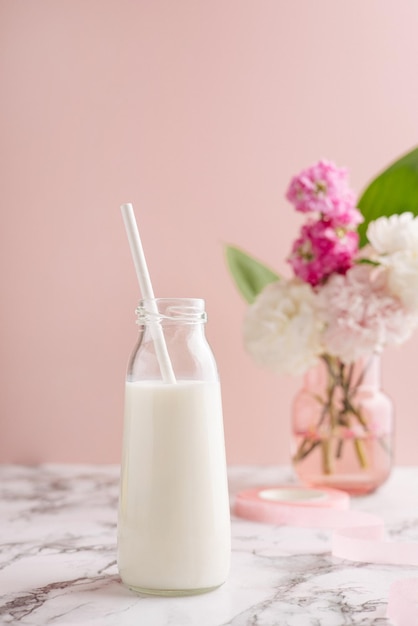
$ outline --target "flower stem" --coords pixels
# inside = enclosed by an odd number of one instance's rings
[[[305,438],[302,442],[293,458],[293,462],[297,462],[301,461],[305,458],[320,444],[320,440],[312,441],[310,442],[308,438]],[[311,444],[307,447],[306,447],[309,442]]]
[[[339,459],[342,457],[342,451],[344,443],[344,439],[342,438],[340,439],[339,439],[336,452],[336,458]]]
[[[358,457],[359,463],[361,468],[363,469],[367,468],[368,465],[366,452],[364,446],[364,441],[358,438],[354,438],[354,445],[357,457]]]
[[[322,453],[322,462],[323,472],[325,475],[329,475],[333,473],[332,469],[331,456],[331,442],[328,438],[321,441]]]

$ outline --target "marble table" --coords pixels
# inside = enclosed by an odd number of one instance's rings
[[[388,626],[392,623],[385,617],[389,586],[393,581],[418,576],[418,568],[397,566],[364,564],[338,559],[330,555],[330,535],[329,531],[262,524],[232,517],[232,565],[229,578],[222,587],[208,594],[183,598],[160,598],[135,594],[120,584],[116,564],[116,525],[118,494],[118,468],[114,466],[58,465],[32,466],[0,465],[0,519],[1,539],[0,574],[0,624],[26,625],[143,626],[329,626],[364,625]],[[385,521],[389,534],[395,539],[418,540],[418,467],[395,468],[390,480],[374,495],[352,499],[352,508],[379,514]],[[229,468],[231,503],[239,490],[294,481],[291,470],[285,467],[246,467]]]

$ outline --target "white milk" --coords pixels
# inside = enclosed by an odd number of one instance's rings
[[[175,384],[144,382],[126,383],[124,436],[118,532],[118,562],[120,575],[125,584],[138,590],[159,591],[195,591],[213,588],[223,583],[227,577],[230,559],[230,522],[220,387],[218,382],[180,381]]]

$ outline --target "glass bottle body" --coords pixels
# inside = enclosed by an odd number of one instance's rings
[[[149,301],[142,300],[138,309],[139,339],[129,364],[126,383],[123,448],[118,530],[118,566],[123,583],[136,591],[165,595],[181,595],[199,593],[218,587],[227,577],[230,559],[230,520],[220,385],[215,361],[204,334],[205,313],[203,300],[193,299],[160,299],[155,301],[159,313],[150,312]],[[174,382],[164,382],[155,348],[155,324],[160,325],[175,378]]]

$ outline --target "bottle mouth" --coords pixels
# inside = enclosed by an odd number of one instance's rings
[[[207,320],[207,315],[205,311],[205,303],[203,299],[197,298],[157,298],[153,299],[145,298],[140,300],[138,307],[136,308],[137,322],[140,325],[152,323],[177,324],[182,323],[182,324],[205,323]]]

